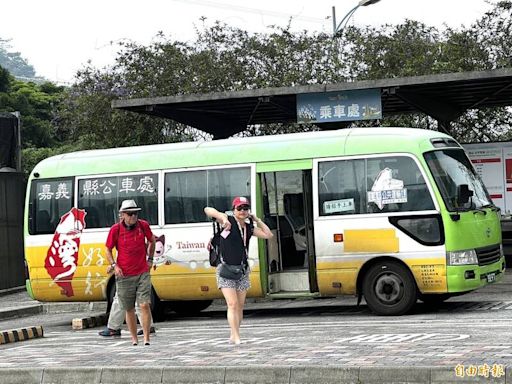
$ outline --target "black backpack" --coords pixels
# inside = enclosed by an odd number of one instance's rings
[[[221,229],[219,224],[217,221],[213,221],[212,226],[213,224],[213,236],[210,241],[209,246],[209,262],[212,267],[217,267],[221,263],[220,242],[220,237]]]

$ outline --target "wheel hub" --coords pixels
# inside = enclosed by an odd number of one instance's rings
[[[393,274],[385,274],[378,277],[376,281],[375,288],[375,293],[377,297],[380,301],[384,303],[389,304],[395,303],[399,301],[403,294],[403,284],[401,280],[397,275]]]

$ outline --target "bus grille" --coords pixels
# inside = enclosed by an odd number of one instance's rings
[[[476,250],[479,266],[491,264],[495,262],[499,261],[500,257],[501,257],[500,246],[498,245],[491,245],[493,246],[489,246],[475,249]]]

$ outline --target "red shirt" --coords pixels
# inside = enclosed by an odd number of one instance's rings
[[[117,248],[117,258],[116,262],[125,276],[135,276],[150,271],[146,259],[146,238],[149,243],[154,236],[147,221],[139,219],[133,229],[129,231],[122,223],[117,223],[112,226],[109,232],[106,243],[106,247],[110,249]]]

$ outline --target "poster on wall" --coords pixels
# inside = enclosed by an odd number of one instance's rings
[[[498,206],[505,214],[505,197],[504,168],[503,156],[501,148],[466,148],[467,153],[472,162],[475,169],[484,183],[495,205]],[[509,149],[510,153],[509,157],[512,162],[512,150]],[[507,184],[512,188],[512,168],[511,169],[511,184]],[[512,163],[509,165],[512,167]]]
[[[505,192],[505,208],[502,212],[502,214],[512,214],[512,148],[503,148],[503,158],[505,163],[504,178],[506,183]]]

